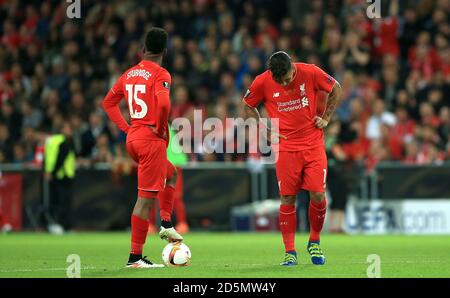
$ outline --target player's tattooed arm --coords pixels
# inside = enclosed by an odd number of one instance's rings
[[[335,111],[340,100],[341,94],[341,88],[340,83],[336,81],[330,93],[328,98],[326,107],[325,112],[323,116],[324,119],[329,122],[334,112]]]
[[[242,102],[245,110],[245,114],[247,118],[253,118],[257,120],[257,122],[270,132],[270,128],[265,125],[257,108],[256,107],[252,107],[250,106],[243,100]]]
[[[316,116],[315,119],[315,123],[318,128],[325,128],[331,120],[332,116],[334,113],[339,103],[341,96],[341,88],[340,84],[336,81],[328,97],[327,103],[326,106],[325,111],[322,117]]]

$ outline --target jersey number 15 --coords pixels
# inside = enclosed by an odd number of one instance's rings
[[[146,105],[145,101],[138,97],[140,94],[144,94],[146,91],[146,85],[142,84],[127,84],[126,83],[125,88],[128,94],[128,102],[129,110],[131,118],[137,119],[141,119],[145,117],[147,113],[148,109],[147,105]],[[137,110],[139,109],[134,109],[133,106],[133,101],[137,106],[141,107],[139,113]]]

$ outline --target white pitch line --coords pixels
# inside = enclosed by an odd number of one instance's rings
[[[39,268],[35,269],[22,269],[4,270],[0,270],[0,273],[29,272],[34,272],[57,271],[66,271],[68,268]],[[211,265],[203,264],[202,267],[213,268],[227,268],[242,269],[242,267],[257,267],[261,266],[262,267],[271,266],[275,264],[257,264],[244,264],[225,266],[227,265]],[[419,261],[403,260],[392,260],[390,261],[385,261],[381,263],[386,264],[404,263],[411,264],[418,264],[423,263],[421,264],[434,263],[441,263],[443,260],[423,260]],[[361,264],[367,265],[367,262],[330,262],[327,264],[340,265],[346,265],[350,264],[357,265]],[[81,270],[91,270],[100,269],[92,266],[81,267]],[[125,268],[118,268],[113,270],[127,269]],[[307,264],[299,264],[302,265],[309,265]]]
[[[35,269],[22,269],[4,270],[0,270],[0,273],[6,273],[23,272],[30,272],[49,271],[65,271],[68,269],[66,268],[39,268]],[[82,267],[79,269],[84,270],[89,270],[98,269],[95,267]]]

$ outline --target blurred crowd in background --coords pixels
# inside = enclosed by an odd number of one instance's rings
[[[326,132],[326,145],[330,158],[340,162],[357,161],[372,169],[379,161],[398,161],[410,164],[439,164],[450,158],[450,21],[450,0],[381,1],[382,18],[369,19],[366,14],[367,2],[363,0],[321,1],[270,1],[260,0],[236,1],[204,0],[104,1],[82,0],[81,19],[69,19],[66,15],[67,2],[61,0],[25,1],[0,0],[0,163],[39,164],[42,160],[42,149],[46,135],[57,132],[64,120],[72,123],[74,144],[79,163],[89,165],[99,162],[111,162],[126,158],[124,144],[126,137],[107,118],[101,107],[103,97],[122,72],[139,61],[142,53],[142,39],[146,31],[153,26],[164,27],[170,35],[169,48],[163,64],[172,75],[171,99],[172,103],[171,118],[184,117],[192,119],[194,109],[201,109],[203,117],[243,117],[240,100],[255,76],[264,71],[267,58],[276,50],[285,50],[296,61],[316,64],[336,78],[343,87],[342,102]],[[190,154],[191,161],[243,161],[246,155]],[[129,114],[123,100],[122,112],[129,122]]]

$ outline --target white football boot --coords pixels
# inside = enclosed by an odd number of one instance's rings
[[[166,267],[162,264],[155,264],[147,259],[146,260],[146,256],[143,257],[137,261],[133,262],[128,262],[126,266],[126,267],[131,268],[159,268]]]
[[[169,228],[167,228],[161,227],[160,230],[159,235],[161,239],[164,239],[168,241],[169,242],[180,242],[184,239],[183,238],[173,227]]]

